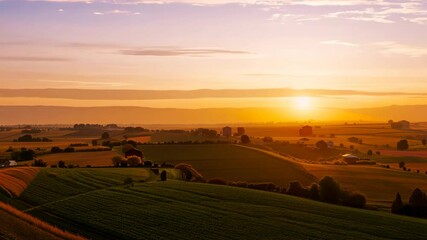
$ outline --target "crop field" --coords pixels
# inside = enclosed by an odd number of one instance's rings
[[[64,161],[66,165],[72,164],[77,165],[83,167],[87,165],[96,166],[112,166],[112,160],[111,162],[112,157],[119,155],[113,151],[97,151],[95,152],[82,152],[62,153],[48,154],[37,157],[48,163],[48,165],[58,164],[58,161]],[[32,164],[34,161],[25,161],[23,162],[19,162],[19,164]]]
[[[183,133],[163,132],[159,132],[157,133],[152,133],[150,141],[151,142],[155,143],[160,142],[168,142],[172,141],[176,142],[197,141],[207,141],[228,140],[224,138],[214,137],[208,137],[195,135],[188,133]]]
[[[404,201],[407,201],[413,190],[417,187],[424,190],[427,190],[427,174],[417,174],[413,172],[405,172],[401,170],[382,168],[378,166],[337,165],[315,164],[304,164],[304,167],[311,173],[318,177],[326,176],[326,175],[334,177],[345,189],[360,191],[365,194],[369,203],[376,205],[381,205],[382,207],[389,208],[397,192],[400,192]]]
[[[297,180],[305,184],[311,184],[315,179],[305,169],[298,164],[290,161],[286,161],[282,158],[276,157],[270,155],[256,150],[244,148],[231,144],[193,144],[187,145],[174,144],[170,145],[143,145],[139,147],[143,152],[147,160],[150,160],[159,163],[165,162],[175,164],[182,163],[186,163],[190,164],[202,174],[206,179],[215,178],[221,178],[234,181],[263,182],[271,182],[283,186],[287,186],[290,181]]]
[[[0,170],[0,190],[3,190],[7,195],[16,197],[20,195],[26,188],[36,176],[40,169],[41,168],[25,167],[16,167],[14,168],[9,168]]]
[[[93,239],[225,239],[281,239],[285,238],[296,239],[377,239],[400,238],[414,239],[427,238],[427,220],[399,216],[381,212],[355,209],[322,203],[280,194],[232,187],[170,180],[163,182],[158,181],[138,182],[138,180],[148,180],[151,175],[142,169],[44,169],[22,195],[20,200],[32,204],[24,210],[60,227]],[[135,176],[136,184],[124,186],[120,183],[125,176]]]

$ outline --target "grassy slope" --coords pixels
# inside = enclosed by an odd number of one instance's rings
[[[153,181],[142,183],[137,183],[133,186],[124,186],[119,184],[123,177],[128,175],[148,180],[151,175],[142,172],[143,169],[44,169],[22,195],[21,200],[31,202],[35,207],[27,209],[27,211],[64,228],[74,230],[78,229],[87,236],[95,238],[148,239],[282,239],[286,238],[327,239],[385,239],[396,238],[419,239],[427,238],[427,220],[403,217],[380,212],[354,209],[311,201],[280,194],[223,186],[175,181],[171,180],[166,182]]]
[[[0,228],[0,239],[15,239],[19,240],[30,239],[42,239],[47,240],[54,239],[58,239],[58,238],[45,231],[22,220],[0,209],[0,217],[1,221]]]
[[[144,145],[140,146],[144,153],[147,159],[154,160],[154,162],[166,162],[175,164],[184,162],[192,165],[206,178],[222,178],[235,181],[264,182],[272,182],[282,186],[287,186],[291,180],[298,180],[304,184],[311,184],[315,179],[305,171],[299,164],[284,160],[256,150],[244,148],[230,144],[203,144],[183,145],[175,144],[173,145]]]
[[[111,166],[113,157],[119,155],[113,151],[99,151],[97,152],[84,152],[62,153],[48,154],[39,156],[38,158],[43,160],[48,163],[48,165],[56,164],[57,165],[60,160],[64,161],[66,165],[71,164],[77,164],[83,167],[87,165],[96,166]],[[31,164],[35,161],[23,161],[18,164]]]

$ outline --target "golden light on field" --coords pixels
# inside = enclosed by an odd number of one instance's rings
[[[311,110],[313,107],[312,98],[304,96],[298,96],[293,99],[294,105],[294,107],[298,110],[302,110],[306,111],[307,110]]]

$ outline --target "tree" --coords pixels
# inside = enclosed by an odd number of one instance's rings
[[[136,156],[131,156],[127,158],[127,163],[128,161],[129,166],[134,167],[140,165],[141,163],[142,162],[140,157]]]
[[[344,205],[347,206],[357,208],[364,208],[366,204],[366,198],[363,194],[356,192],[350,192],[345,198],[343,202]]]
[[[368,156],[372,156],[373,154],[372,150],[370,148],[367,153]]]
[[[287,194],[290,195],[302,197],[303,195],[304,189],[299,181],[293,181],[289,183],[289,186],[287,190]]]
[[[407,140],[406,139],[404,140],[400,140],[397,144],[397,150],[407,150],[409,149],[409,145]]]
[[[268,143],[269,142],[273,142],[273,138],[268,136],[263,138],[263,142]]]
[[[92,146],[98,146],[98,140],[94,139],[92,141]]]
[[[103,139],[109,139],[110,137],[110,136],[108,132],[104,132],[101,137]]]
[[[58,162],[58,167],[61,168],[65,168],[65,165],[66,167],[64,160],[63,162],[62,160]]]
[[[400,163],[399,161],[399,168],[404,168],[405,166],[405,162],[401,161]]]
[[[409,199],[409,205],[412,207],[423,207],[425,204],[425,194],[418,188],[416,188],[412,193]]]
[[[321,140],[316,143],[316,147],[321,150],[326,150],[328,149],[328,145],[325,141]]]
[[[167,172],[166,171],[162,171],[160,176],[161,180],[162,181],[166,181],[167,179]]]
[[[322,201],[330,203],[338,203],[341,191],[340,186],[333,178],[329,176],[325,176],[319,181],[320,191],[320,196]]]
[[[244,144],[249,144],[251,141],[248,135],[242,135],[241,138],[241,143]]]
[[[112,158],[112,162],[113,166],[118,167],[122,164],[121,163],[125,160],[122,156],[115,156]]]
[[[403,212],[403,207],[404,207],[401,197],[400,193],[398,193],[397,192],[396,197],[392,204],[391,208],[391,212],[395,214],[402,214]]]
[[[51,153],[61,153],[62,151],[62,149],[58,147],[54,146],[56,147],[52,147],[51,149]]]
[[[318,201],[320,200],[320,198],[319,185],[317,183],[313,183],[310,187],[309,191],[310,199]]]
[[[422,139],[422,145],[425,145],[423,146],[427,145],[427,139]]]

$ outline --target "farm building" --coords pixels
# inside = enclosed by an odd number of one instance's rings
[[[348,164],[356,164],[359,159],[360,161],[359,157],[356,156],[351,154],[344,154],[343,156],[342,154],[343,160],[343,161],[347,163]]]
[[[313,134],[313,128],[310,126],[307,125],[303,127],[299,130],[299,135],[302,136],[307,137],[311,137]]]
[[[232,135],[232,128],[228,126],[227,126],[222,129],[222,133],[224,137],[231,137]]]
[[[396,129],[409,129],[410,127],[410,122],[405,120],[401,120],[403,121],[395,122],[390,122],[391,128]]]
[[[125,152],[125,157],[127,158],[132,156],[136,156],[141,158],[141,160],[143,160],[143,156],[142,151],[141,151],[137,149],[133,148]]]
[[[9,167],[16,166],[18,165],[16,161],[14,160],[0,160],[0,168]]]

